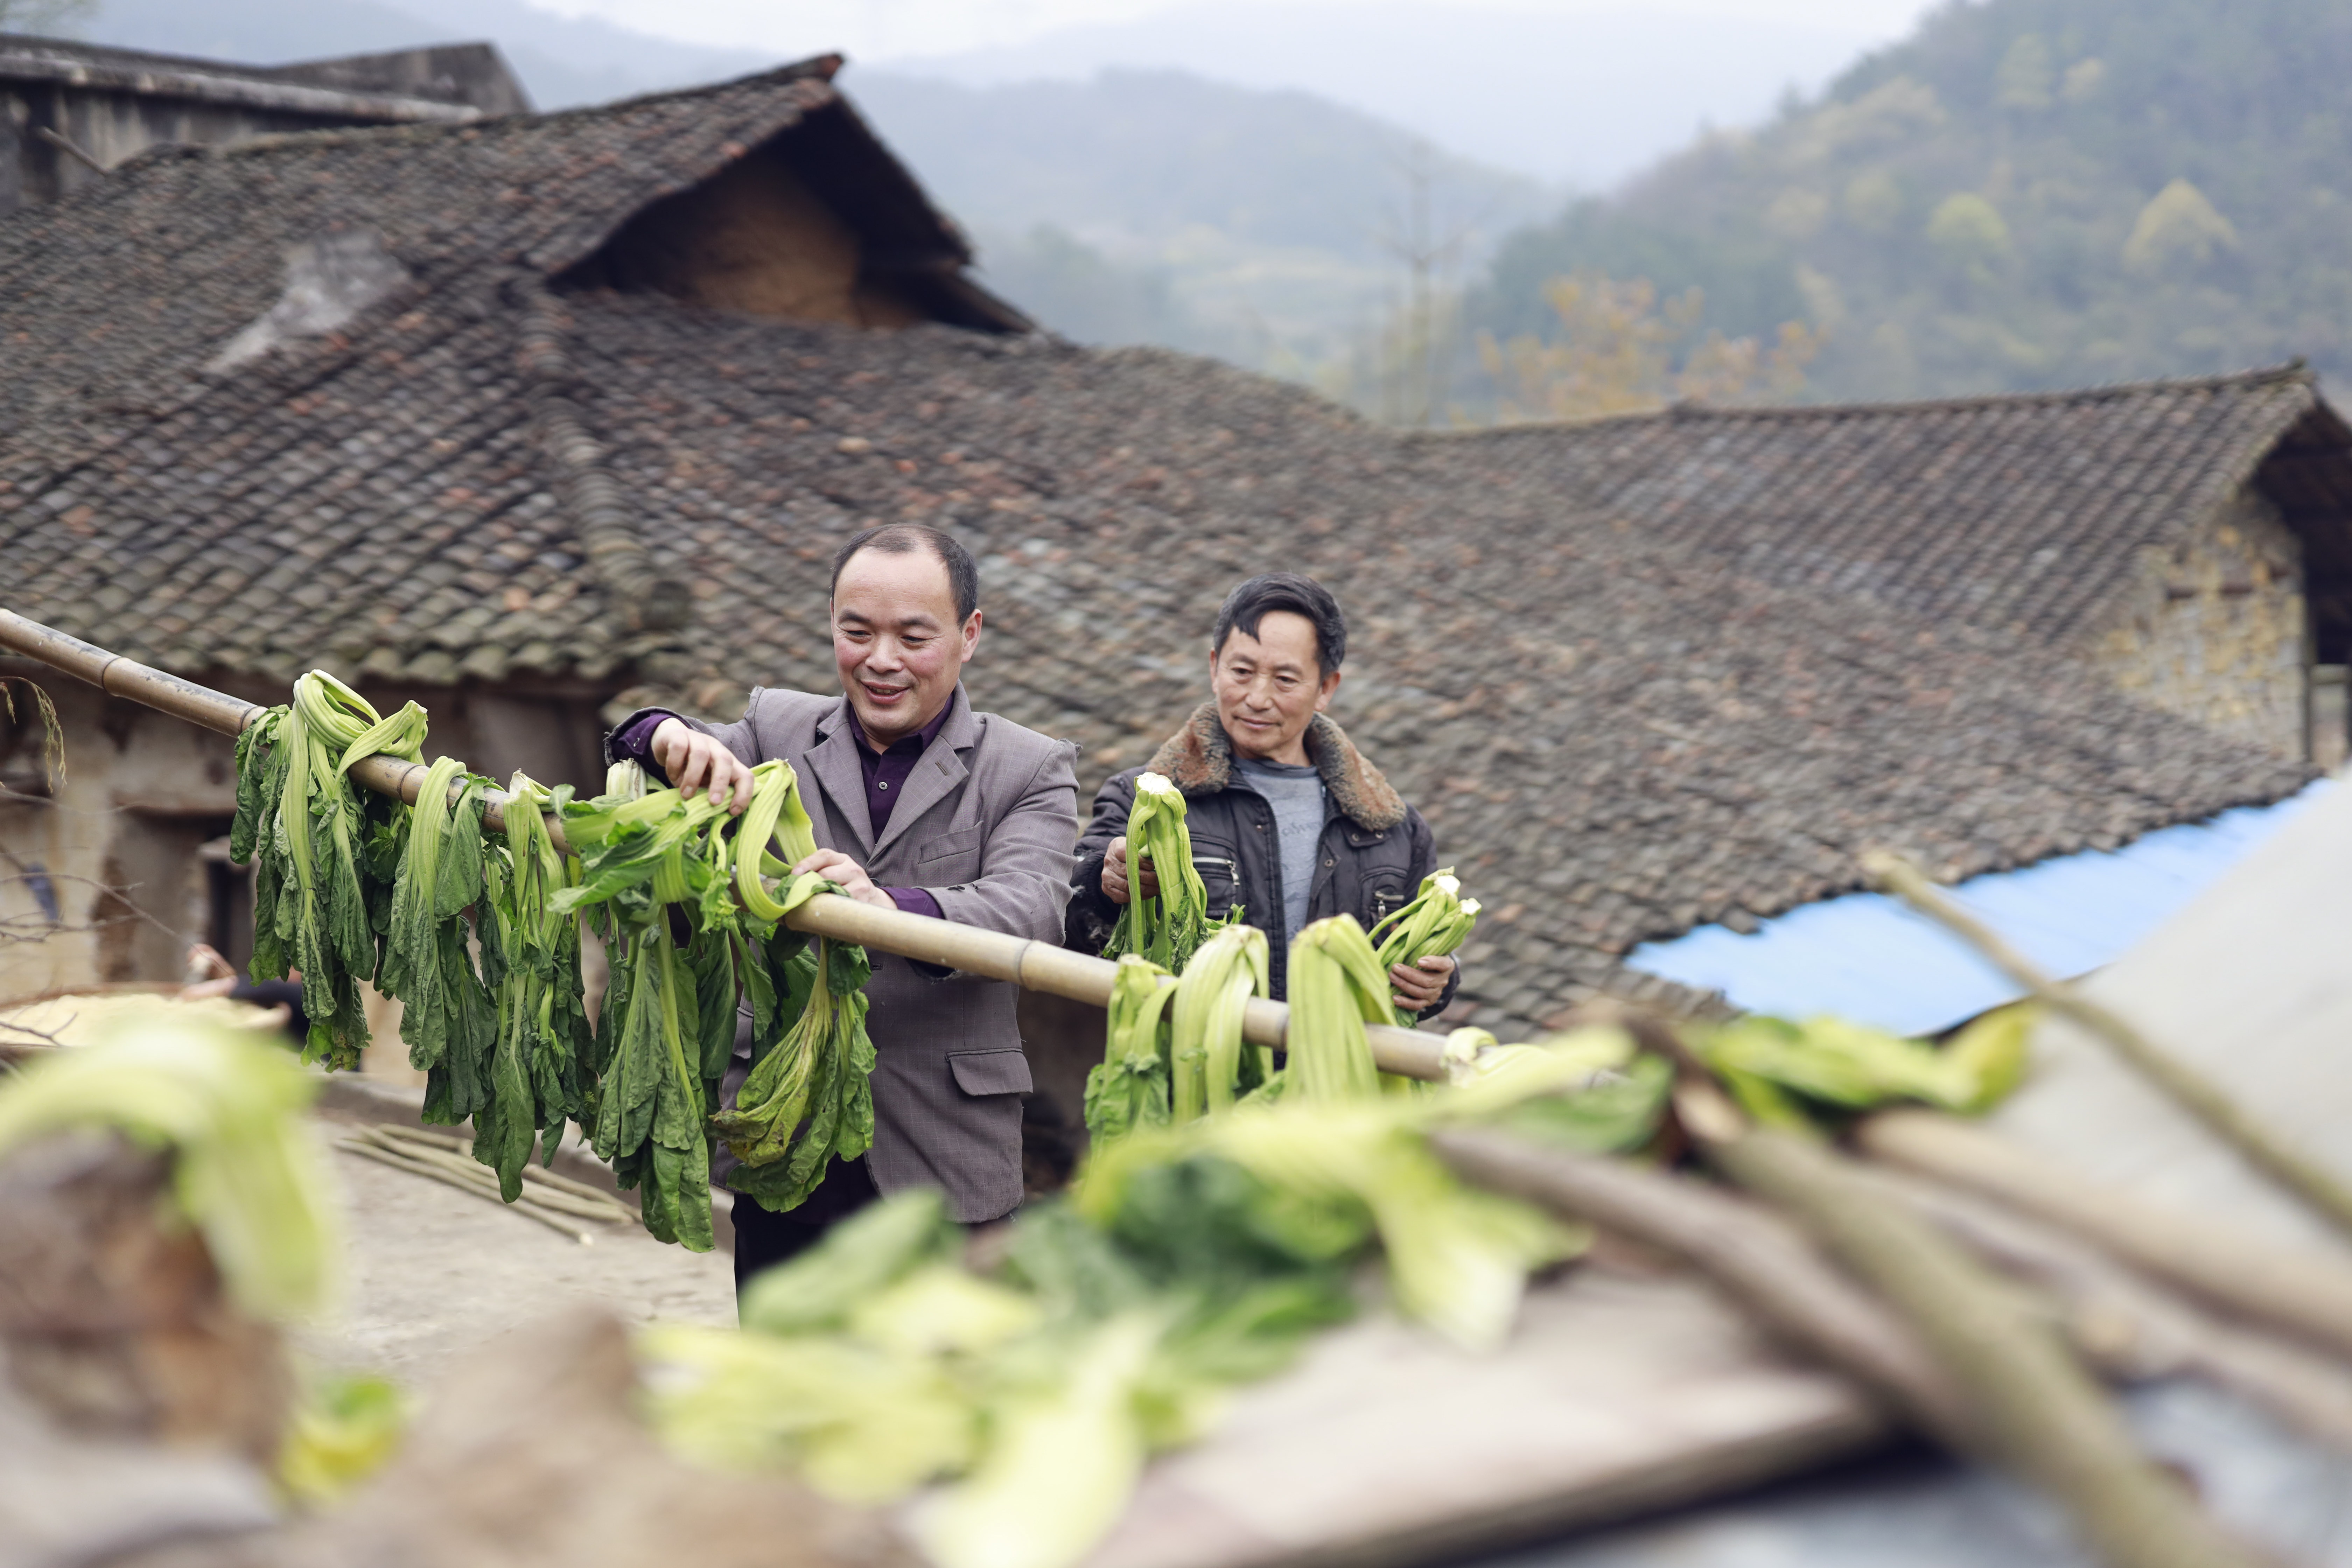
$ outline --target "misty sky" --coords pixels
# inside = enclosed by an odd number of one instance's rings
[[[1184,0],[531,0],[543,8],[570,16],[592,15],[655,34],[711,44],[755,47],[786,54],[817,47],[845,47],[869,60],[1007,47],[1068,27],[1136,21],[1189,8]],[[1639,9],[1791,24],[1874,43],[1895,38],[1929,7],[1932,0],[1673,0],[1639,5],[1624,0],[1432,0],[1433,8],[1463,12],[1514,12],[1559,16]],[[1357,7],[1358,0],[1310,0],[1337,15]]]
[[[1788,89],[1812,93],[1864,52],[1903,37],[1935,0],[530,0],[532,5],[684,39],[793,57],[840,48],[856,63],[983,87],[1042,79],[1085,79],[1108,68],[1174,68],[1249,88],[1305,90],[1387,120],[1452,151],[1570,190],[1609,189],[1706,129],[1759,123]]]

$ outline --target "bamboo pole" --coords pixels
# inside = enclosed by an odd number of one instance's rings
[[[1752,1126],[1710,1081],[1690,1076],[1675,1090],[1677,1119],[1717,1170],[1792,1216],[1902,1316],[1966,1398],[1970,1450],[2045,1492],[2063,1508],[2084,1545],[2107,1568],[2258,1568],[2275,1560],[2217,1527],[2181,1484],[2147,1458],[2105,1394],[2043,1316],[1925,1220],[1870,1188],[1835,1150],[1790,1134]]]
[[[2226,1312],[2273,1327],[2352,1359],[2352,1264],[2315,1249],[2287,1247],[2248,1234],[2221,1219],[2151,1205],[2128,1191],[2085,1180],[2079,1172],[1978,1126],[1932,1111],[1896,1109],[1865,1117],[1853,1129],[1856,1146],[1876,1159],[1968,1189],[2080,1237],[2135,1268]]]
[[[1115,964],[1046,942],[859,903],[842,895],[818,894],[791,912],[785,921],[795,930],[1021,985],[1100,1007],[1109,1002]],[[236,736],[268,710],[139,663],[0,608],[0,647],[15,651],[121,697],[219,733]],[[1385,1072],[1432,1081],[1443,1079],[1440,1037],[1392,1026],[1366,1026],[1376,1064]],[[350,774],[361,786],[415,804],[427,768],[381,755],[354,763]],[[1244,1036],[1253,1043],[1278,1048],[1286,1043],[1288,1011],[1283,1003],[1253,999],[1244,1017]],[[482,823],[485,831],[503,833],[507,794],[486,790]],[[545,818],[558,849],[567,848],[558,816]]]
[[[2250,1164],[2347,1238],[2352,1238],[2352,1187],[2278,1138],[2218,1083],[2156,1043],[2119,1014],[2046,973],[1992,931],[1943,894],[1917,868],[1895,855],[1875,850],[1862,857],[1864,870],[1880,886],[1963,940],[2042,1005],[2099,1039],[2130,1068],[2239,1153]]]

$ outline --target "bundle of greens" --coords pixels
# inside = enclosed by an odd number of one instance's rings
[[[782,956],[786,993],[777,1016],[791,1020],[778,1037],[755,1030],[753,1065],[732,1110],[718,1112],[710,1124],[740,1162],[729,1184],[772,1211],[783,1212],[807,1201],[833,1159],[854,1160],[871,1148],[875,1129],[870,1079],[877,1057],[865,1026],[870,965],[863,948],[821,939],[794,952],[803,938],[781,927],[767,949],[772,965]]]
[[[1285,1098],[1325,1101],[1360,1099],[1379,1093],[1381,1079],[1363,1026],[1370,1021],[1386,1025],[1393,1021],[1389,978],[1365,933],[1351,916],[1342,914],[1308,924],[1293,942],[1288,962],[1289,1025],[1281,1092]]]
[[[701,1250],[712,1245],[707,1194],[710,1126],[735,1039],[738,995],[750,999],[753,1016],[753,1079],[718,1128],[746,1161],[731,1182],[764,1206],[783,1210],[806,1200],[832,1158],[853,1158],[871,1144],[873,1048],[864,1027],[868,965],[862,948],[827,942],[813,952],[801,935],[778,923],[786,911],[824,886],[817,878],[795,877],[775,897],[765,882],[814,850],[791,766],[774,760],[753,769],[754,795],[740,826],[704,793],[645,792],[638,770],[622,763],[596,801],[565,803],[562,821],[582,869],[548,904],[557,917],[595,910],[614,952],[612,978],[588,1058],[598,1078],[581,1110],[596,1154],[612,1162],[621,1184],[646,1188],[641,1208],[652,1234]]]
[[[1181,973],[1199,947],[1220,924],[1238,922],[1244,912],[1236,906],[1221,923],[1208,920],[1206,890],[1193,862],[1184,796],[1174,784],[1161,774],[1147,772],[1137,777],[1126,837],[1128,868],[1134,891],[1122,910],[1101,955],[1109,959],[1137,953],[1172,973]],[[1148,899],[1140,893],[1142,868],[1148,861],[1156,875],[1157,891]]]
[[[1269,994],[1269,948],[1265,932],[1246,925],[1227,925],[1202,944],[1179,978],[1171,1014],[1170,1049],[1172,1118],[1179,1122],[1230,1108],[1237,1099],[1269,1080],[1273,1073],[1270,1049],[1244,1046],[1242,1026],[1248,1000]]]
[[[786,1211],[807,1201],[834,1159],[854,1160],[870,1149],[875,1131],[870,1077],[877,1058],[866,1026],[870,962],[861,947],[822,940],[813,942],[779,923],[790,910],[825,886],[819,878],[791,876],[790,868],[815,852],[813,829],[790,764],[777,759],[754,769],[754,793],[734,843],[735,888],[743,910],[740,967],[753,1015],[753,1064],[733,1110],[715,1115],[711,1125],[740,1162],[729,1184],[772,1211]],[[780,898],[770,895],[765,875],[789,878]],[[724,909],[715,909],[709,918],[723,921]]]
[[[355,1069],[369,1037],[357,984],[374,978],[407,824],[407,807],[353,784],[348,770],[362,758],[382,754],[419,762],[427,715],[412,701],[388,720],[335,678],[315,669],[296,680],[291,706],[271,709],[246,729],[236,743],[237,807],[231,837],[232,858],[255,865],[255,931],[250,973],[257,979],[282,978],[291,969],[300,972],[310,1030],[302,1056],[335,1069]]]
[[[1460,883],[1449,867],[1424,877],[1413,900],[1377,924],[1368,935],[1376,945],[1376,958],[1383,972],[1398,964],[1412,965],[1422,958],[1451,956],[1465,942],[1475,925],[1480,906],[1477,900],[1459,899]],[[1395,1023],[1410,1028],[1417,1020],[1417,1016],[1391,1004]]]
[[[488,1064],[498,1044],[499,1012],[469,952],[469,933],[478,927],[486,959],[498,952],[498,930],[488,918],[470,925],[465,915],[484,899],[487,853],[479,826],[487,781],[467,773],[456,759],[442,758],[427,770],[410,817],[391,905],[379,989],[403,1002],[401,1030],[413,1067],[426,1073],[425,1121],[456,1125],[483,1107]]]
[[[1833,1117],[1897,1100],[1914,1100],[1961,1114],[1979,1114],[1993,1107],[2017,1085],[2025,1069],[2033,1010],[2021,1005],[1984,1015],[1943,1049],[1834,1017],[1815,1017],[1801,1024],[1765,1016],[1748,1016],[1694,1037],[1697,1052],[1748,1112],[1761,1123],[1788,1130],[1812,1131],[1819,1117]]]
[[[1133,953],[1119,956],[1108,1008],[1105,1059],[1090,1069],[1084,1096],[1084,1116],[1091,1142],[1097,1147],[1142,1127],[1166,1125],[1171,1114],[1167,1012],[1176,994],[1176,983],[1160,965]]]
[[[500,972],[488,986],[496,997],[496,1038],[474,1103],[475,1158],[497,1172],[506,1201],[517,1199],[535,1141],[543,1144],[545,1161],[551,1163],[568,1119],[583,1114],[593,1044],[581,970],[581,916],[556,910],[555,896],[578,881],[579,861],[558,853],[541,813],[569,801],[569,786],[551,792],[518,772],[510,781],[504,816],[505,845],[486,857],[490,930],[481,944],[487,970],[495,953]]]

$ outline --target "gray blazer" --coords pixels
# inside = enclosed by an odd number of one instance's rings
[[[862,865],[877,886],[925,888],[950,921],[1059,944],[1077,833],[1074,746],[972,709],[959,686],[946,721],[919,763],[877,843],[866,811],[863,776],[845,697],[755,689],[742,720],[729,725],[691,724],[722,742],[747,764],[782,757],[795,769],[819,847],[842,851]],[[878,1058],[873,1080],[877,1131],[868,1165],[884,1194],[916,1185],[943,1188],[955,1219],[967,1224],[996,1219],[1015,1208],[1023,1196],[1021,1097],[1034,1087],[1016,1022],[1017,985],[958,973],[930,979],[903,958],[873,952],[868,1027]]]

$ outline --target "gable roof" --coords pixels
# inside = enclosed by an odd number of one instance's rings
[[[1480,472],[1538,487],[1773,583],[1862,596],[1940,624],[1960,619],[1994,631],[2057,644],[2081,633],[2137,568],[2136,547],[2175,543],[2242,485],[2259,479],[2303,528],[2315,597],[2352,592],[2352,431],[2320,395],[2315,374],[2299,364],[2230,375],[2047,394],[1864,405],[1731,410],[1686,405],[1653,415],[1435,437]],[[2299,456],[2277,464],[2282,447]]]
[[[653,193],[836,100],[821,72],[779,75],[581,117],[544,116],[427,135],[404,129],[287,139],[273,150],[156,156],[100,198],[0,225],[0,342],[28,347],[25,424],[0,414],[0,543],[12,609],[191,677],[278,686],[315,663],[385,687],[565,680],[732,716],[750,684],[829,688],[824,563],[855,528],[902,517],[953,529],[982,561],[987,635],[970,679],[977,704],[1083,744],[1082,785],[1147,757],[1198,700],[1207,626],[1233,581],[1276,565],[1316,573],[1349,607],[1353,653],[1335,715],[1429,820],[1490,915],[1469,952],[1468,1002],[1492,1027],[1527,1027],[1599,986],[1664,992],[1618,966],[1633,943],[1719,919],[1769,914],[1855,885],[1854,853],[1889,843],[1954,876],[2096,846],[2294,790],[2308,770],[2121,700],[2066,661],[2020,655],[2011,638],[1761,579],[1718,556],[1653,536],[1548,479],[1524,432],[1496,442],[1402,438],[1299,389],[1196,359],[927,325],[887,333],[759,319],[549,284]],[[280,291],[283,247],[335,222],[373,226],[407,279],[336,330],[297,336],[231,370],[204,368]],[[636,617],[640,585],[599,574],[588,540],[619,515],[693,612],[680,627]],[[252,202],[248,228],[163,197],[183,194]]]
[[[552,276],[583,260],[649,204],[698,184],[785,132],[809,127],[831,158],[856,160],[842,216],[877,237],[892,268],[959,269],[972,258],[964,239],[829,84],[840,58],[830,55],[720,86],[580,110],[443,124],[291,133],[215,147],[158,146],[128,161],[82,199],[18,213],[0,225],[0,334],[11,373],[0,381],[0,428],[78,416],[97,387],[109,398],[167,404],[204,390],[190,376],[242,327],[270,308],[284,286],[287,249],[321,236],[366,230],[427,290],[494,295],[503,268]],[[1026,325],[1017,315],[967,284],[976,324]]]

